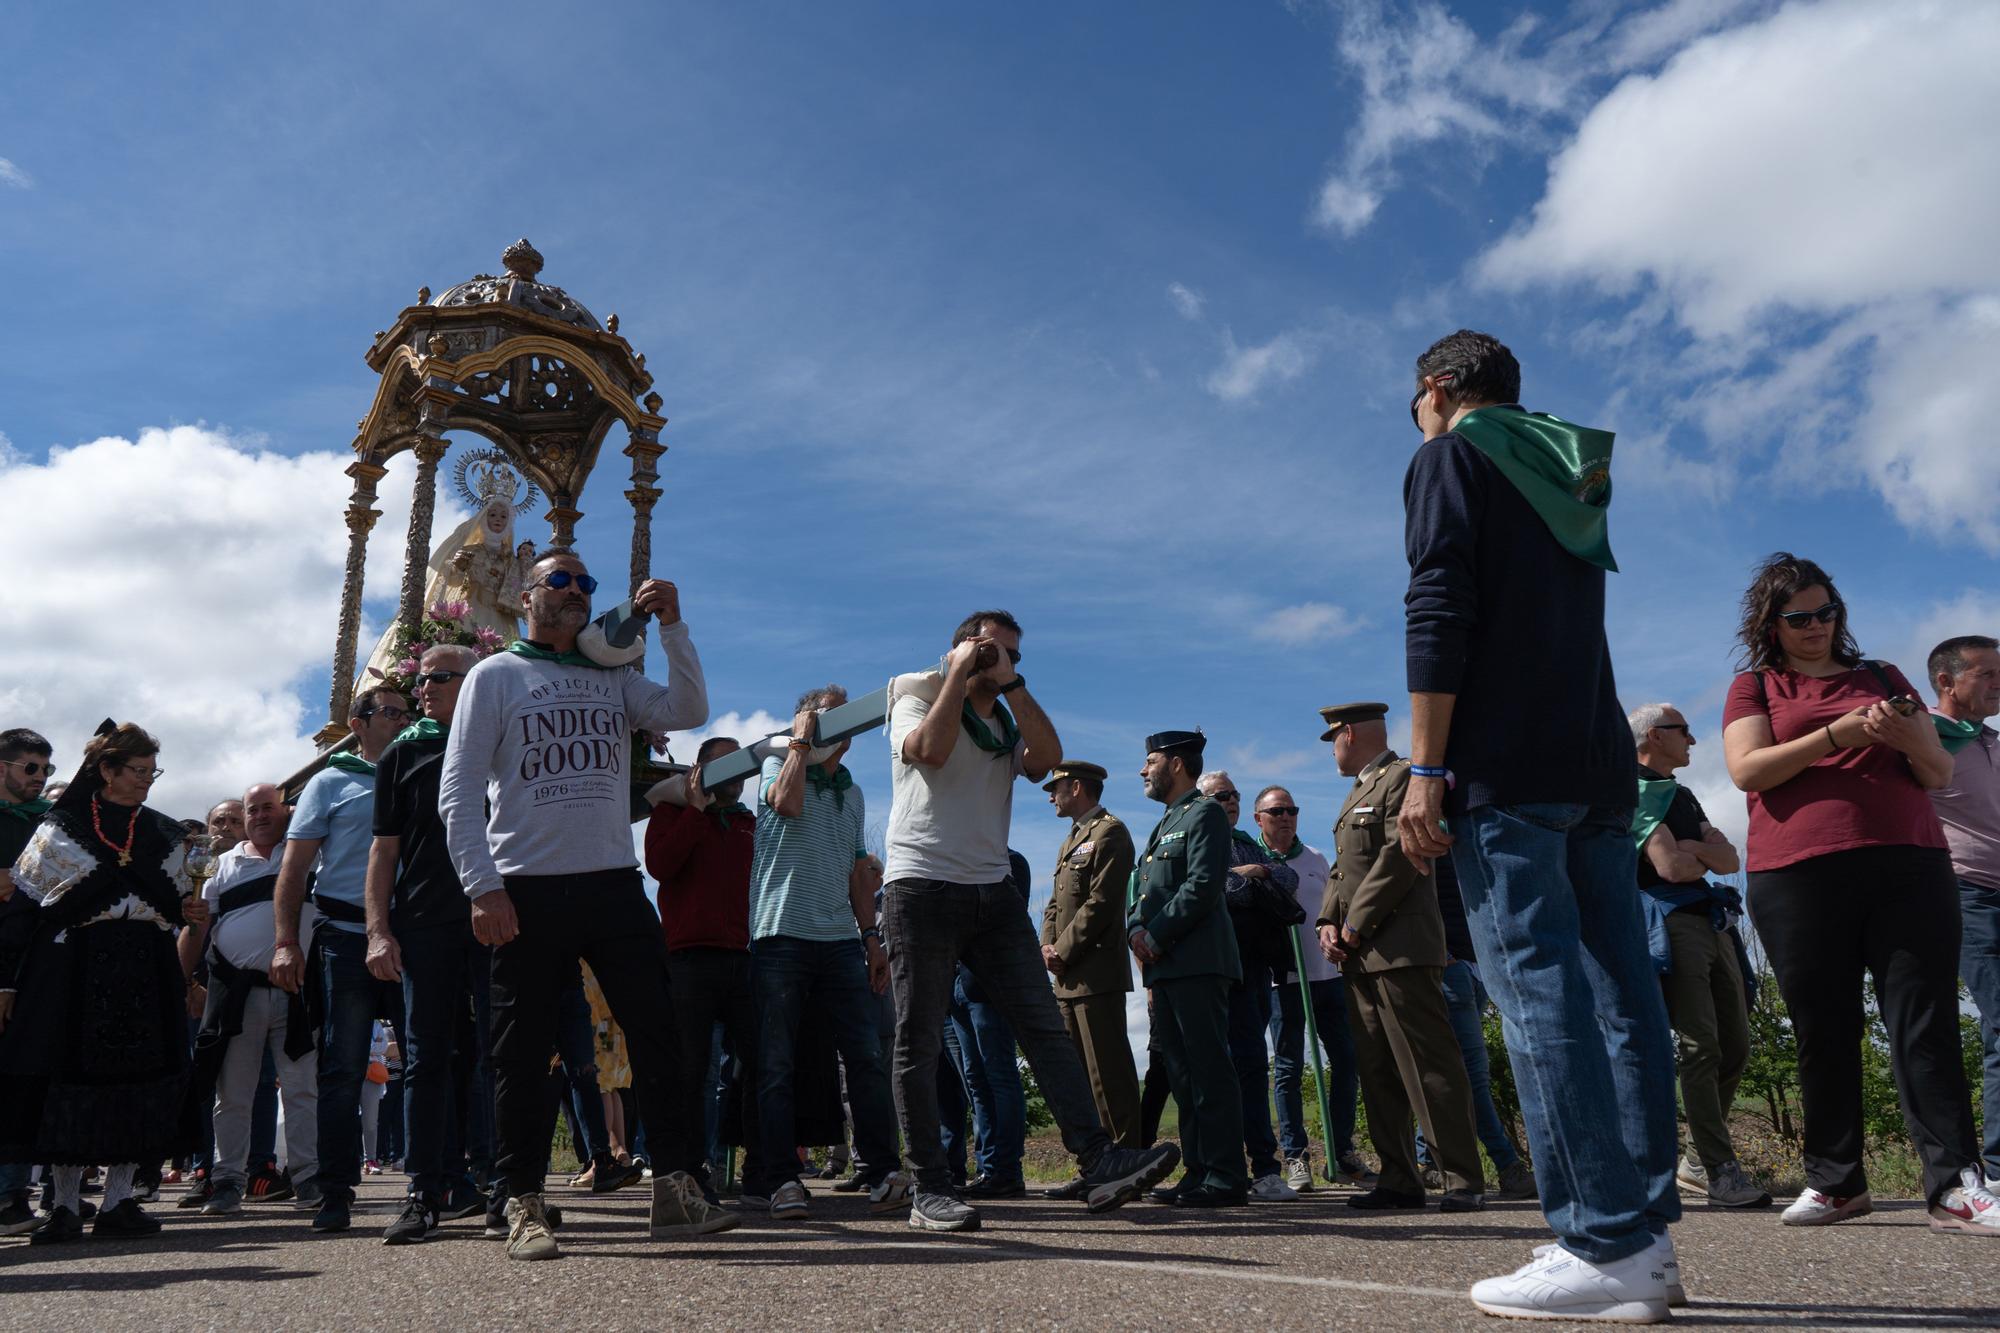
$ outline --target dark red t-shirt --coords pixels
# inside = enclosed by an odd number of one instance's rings
[[[695,947],[748,951],[749,945],[749,885],[755,835],[755,818],[742,810],[730,816],[726,831],[711,811],[662,803],[653,810],[644,840],[647,869],[659,883],[657,901],[668,952]]]
[[[1748,794],[1749,826],[1746,868],[1753,871],[1778,869],[1812,857],[1868,846],[1909,846],[1943,849],[1948,845],[1928,792],[1918,784],[1903,755],[1888,745],[1877,744],[1834,751],[1775,788]],[[1746,715],[1767,714],[1775,741],[1781,744],[1818,731],[1852,710],[1891,697],[1865,665],[1831,677],[1817,678],[1782,669],[1760,673],[1738,674],[1729,691],[1723,717],[1724,728]],[[1882,664],[1894,692],[1919,698],[1905,677],[1893,665]]]

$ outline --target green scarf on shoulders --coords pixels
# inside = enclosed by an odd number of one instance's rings
[[[1272,849],[1260,833],[1256,839],[1256,844],[1272,859],[1281,863],[1288,862],[1302,854],[1305,849],[1305,844],[1300,840],[1295,838],[1290,850],[1284,853],[1280,853]]]
[[[1608,543],[1608,508],[1612,493],[1610,469],[1614,433],[1575,425],[1545,413],[1530,413],[1515,407],[1479,407],[1452,425],[1452,430],[1486,455],[1538,514],[1560,545],[1577,557],[1610,572],[1618,571]]]
[[[1651,835],[1662,822],[1670,807],[1679,784],[1673,778],[1659,779],[1640,778],[1638,782],[1637,803],[1630,828],[1636,848],[1642,849]]]
[[[1017,744],[1019,735],[1016,724],[1005,704],[996,699],[994,719],[990,725],[980,718],[969,699],[962,703],[962,720],[964,728],[977,747],[995,755],[1011,754]],[[999,732],[997,739],[994,734],[994,728]]]
[[[722,832],[727,833],[731,830],[733,816],[749,814],[748,808],[740,801],[725,804],[711,802],[705,809],[715,820]]]
[[[535,660],[552,662],[568,666],[600,669],[596,663],[579,651],[572,650],[559,652],[546,646],[531,643],[524,639],[517,639],[506,646],[505,651]]]
[[[834,796],[837,810],[844,810],[844,793],[853,787],[853,774],[842,764],[829,776],[821,765],[814,764],[807,767],[805,773],[811,785],[817,790],[830,790]]]
[[[38,822],[43,814],[52,808],[53,802],[45,799],[37,798],[22,802],[14,802],[0,801],[0,813],[31,823]]]
[[[1982,729],[1980,723],[1951,718],[1939,712],[1932,712],[1930,716],[1945,752],[1953,755],[1978,738]]]
[[[447,728],[430,717],[422,717],[398,733],[394,739],[397,743],[406,740],[443,740],[448,736]]]
[[[376,765],[351,752],[342,752],[330,756],[326,763],[328,767],[364,776],[373,776],[376,772]]]

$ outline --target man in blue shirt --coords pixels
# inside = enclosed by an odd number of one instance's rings
[[[366,866],[373,840],[375,761],[412,717],[403,695],[379,685],[359,692],[350,706],[349,725],[356,738],[355,750],[336,754],[305,785],[295,807],[274,900],[276,941],[270,968],[273,983],[291,992],[305,987],[309,1012],[317,1008],[319,1057],[318,1185],[322,1195],[312,1229],[324,1232],[346,1231],[361,1164],[360,1101],[373,1025],[389,995],[368,971],[365,902]],[[309,883],[319,919],[311,939],[303,949],[298,926]],[[389,1016],[399,1031],[403,1024],[398,1002]]]

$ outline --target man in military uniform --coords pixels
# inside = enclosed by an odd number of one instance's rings
[[[1321,710],[1340,773],[1356,779],[1335,826],[1337,860],[1317,921],[1322,952],[1344,968],[1363,1099],[1381,1167],[1377,1188],[1348,1199],[1358,1209],[1422,1208],[1426,1198],[1409,1126],[1413,1107],[1447,1186],[1440,1206],[1449,1213],[1481,1209],[1484,1189],[1468,1077],[1452,1028],[1440,978],[1448,956],[1434,879],[1406,857],[1394,832],[1409,780],[1409,763],[1387,748],[1384,703],[1356,703]]]
[[[1232,842],[1227,814],[1196,791],[1205,739],[1199,732],[1171,731],[1150,736],[1141,775],[1147,795],[1167,807],[1138,862],[1137,895],[1128,915],[1126,933],[1153,999],[1154,1045],[1165,1064],[1172,1093],[1180,1107],[1183,1156],[1188,1168],[1177,1186],[1161,1195],[1168,1202],[1201,1207],[1243,1205],[1248,1196],[1241,1100],[1228,1044],[1229,990],[1242,976],[1237,944],[1223,898]]]
[[[1130,831],[1100,803],[1107,770],[1093,764],[1066,760],[1053,769],[1044,787],[1057,814],[1074,820],[1060,851],[1053,879],[1053,893],[1042,918],[1041,949],[1067,1030],[1085,1065],[1100,1120],[1120,1147],[1139,1148],[1139,1084],[1126,1031],[1125,996],[1131,991],[1131,971],[1121,927],[1135,854]]]

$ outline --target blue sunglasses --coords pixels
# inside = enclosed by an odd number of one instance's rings
[[[598,587],[598,582],[594,577],[587,574],[573,574],[565,570],[556,570],[541,581],[542,585],[557,590],[564,589],[574,582],[585,595],[593,595]]]

